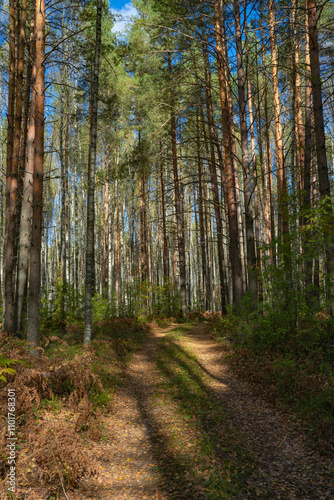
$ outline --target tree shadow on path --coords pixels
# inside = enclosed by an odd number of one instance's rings
[[[136,400],[142,418],[146,426],[153,456],[159,467],[159,471],[163,483],[168,492],[168,498],[209,499],[240,499],[257,498],[245,482],[255,466],[254,457],[240,445],[240,436],[236,439],[232,423],[216,394],[210,387],[208,378],[202,365],[178,343],[167,338],[162,339],[157,358],[157,376],[151,388],[140,372],[130,375],[131,390]],[[142,358],[143,364],[152,368],[153,352],[157,347],[152,345],[158,340],[151,338],[152,346],[145,351],[146,359]],[[263,495],[263,499],[276,497]]]

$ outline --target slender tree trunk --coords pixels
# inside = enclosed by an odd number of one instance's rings
[[[260,204],[261,200],[258,182],[257,159],[256,154],[255,135],[254,124],[255,120],[254,116],[251,83],[249,61],[249,53],[247,33],[247,27],[245,23],[245,30],[246,42],[245,46],[246,54],[247,90],[247,95],[249,115],[251,142],[251,152],[253,173],[254,191],[254,213],[256,253],[257,265],[257,272],[261,272],[262,266],[262,262],[260,246]],[[263,297],[261,280],[258,284],[259,297],[262,302]],[[259,158],[263,161],[261,138],[259,136]],[[247,8],[247,1],[245,0],[244,4],[245,6],[245,13]],[[258,135],[261,136],[261,131]],[[260,168],[263,168],[262,163]]]
[[[146,219],[147,219],[146,214],[147,207],[146,206],[146,178],[144,170],[142,152],[141,136],[140,131],[138,132],[139,138],[139,183],[140,205],[140,249],[141,271],[141,275],[140,280],[144,281],[148,280],[148,246],[147,248],[148,239]]]
[[[283,145],[283,136],[281,118],[281,113],[280,96],[278,76],[278,57],[276,44],[274,0],[269,0],[268,8],[269,12],[270,39],[271,49],[271,60],[272,74],[273,92],[274,104],[275,126],[276,159],[277,165],[277,187],[278,209],[278,235],[279,239],[284,239],[284,235],[288,234],[288,227],[286,203],[287,203],[286,196],[287,196],[285,182],[284,160]]]
[[[312,142],[312,93],[311,80],[310,57],[309,37],[308,32],[308,15],[306,11],[306,26],[305,49],[305,67],[306,71],[305,90],[305,134],[304,143],[305,147],[303,171],[303,190],[304,194],[303,199],[303,215],[302,220],[303,232],[302,239],[305,267],[305,284],[307,301],[310,305],[310,296],[311,298],[310,288],[312,284],[312,258],[310,254],[309,242],[311,241],[311,232],[308,227],[309,223],[309,218],[307,213],[311,206],[311,178],[312,156],[313,145]]]
[[[121,271],[120,268],[120,239],[119,216],[119,197],[118,178],[115,181],[115,192],[114,190],[115,198],[115,215],[114,238],[114,274],[115,286],[116,310],[117,314],[119,313],[120,297],[119,298],[120,290]]]
[[[201,256],[202,270],[203,288],[205,299],[205,310],[209,310],[209,298],[211,294],[210,287],[211,289],[209,273],[207,271],[207,265],[206,244],[204,222],[203,202],[202,171],[202,163],[200,141],[199,117],[197,111],[196,117],[197,133],[197,155],[198,177],[198,186],[199,190],[198,201],[199,216],[200,236]],[[201,105],[201,101],[199,104]]]
[[[74,278],[75,300],[75,307],[78,307],[79,289],[79,265],[80,249],[79,251],[80,244],[78,240],[78,237],[80,233],[79,224],[78,201],[78,184],[77,165],[75,161],[74,166],[74,230]],[[77,111],[77,102],[76,99],[74,104],[75,118],[74,126],[75,140],[75,151],[76,155],[79,155],[79,164],[81,154],[78,134]],[[77,87],[77,81],[76,84]]]
[[[15,0],[9,0],[9,70],[8,93],[8,109],[7,146],[6,190],[6,215],[5,238],[4,263],[4,323],[3,327],[5,332],[13,332],[14,328],[14,278],[15,260],[14,249],[15,231],[13,226],[15,222],[15,212],[17,196],[17,173],[13,172],[12,166],[13,162],[14,132],[15,89],[15,25],[16,21]]]
[[[146,208],[145,215],[146,236],[147,241],[146,245],[147,249],[147,267],[148,281],[153,284],[152,268],[153,270],[152,261],[152,245],[151,230],[150,217],[151,219],[150,210],[150,178],[147,183],[147,193],[145,193]]]
[[[245,294],[247,290],[247,276],[246,269],[247,265],[245,255],[244,229],[243,216],[241,202],[241,196],[242,188],[240,188],[238,162],[235,130],[233,116],[233,105],[232,94],[233,92],[231,80],[231,76],[228,62],[229,58],[227,43],[225,24],[224,4],[223,0],[219,0],[220,16],[220,31],[221,35],[220,40],[222,48],[223,58],[224,62],[223,67],[225,75],[226,87],[226,91],[228,106],[229,125],[230,131],[230,152],[231,150],[233,176],[235,188],[235,200],[237,212],[238,228],[238,236],[242,275],[242,293]]]
[[[189,247],[188,254],[188,306],[190,310],[192,307],[192,290],[193,286],[192,271],[192,257],[193,253],[192,249],[191,226],[191,202],[192,204],[191,195],[191,190],[188,186],[188,249]],[[190,161],[188,164],[188,175],[189,181],[191,177],[190,166]]]
[[[169,266],[168,249],[168,245],[166,225],[166,218],[165,197],[164,186],[163,171],[163,167],[162,148],[161,141],[160,143],[160,155],[159,159],[160,165],[160,178],[161,200],[161,211],[162,225],[163,247],[163,266],[164,282],[168,281],[169,277]]]
[[[159,287],[161,282],[164,283],[164,278],[163,271],[161,274],[161,247],[163,244],[160,232],[160,222],[159,199],[157,196],[155,203],[155,209],[156,219],[155,230],[156,234],[155,249],[153,260],[155,257],[155,263],[154,260],[152,264],[153,270],[153,279],[156,286]],[[159,169],[155,177],[155,190],[157,194],[159,191],[159,178],[161,175],[161,160],[162,162],[161,153],[161,144],[160,142],[159,153]],[[160,300],[161,296],[159,290],[157,300],[160,310]],[[159,279],[162,273],[162,280]]]
[[[226,83],[224,67],[224,55],[222,45],[220,23],[220,17],[219,0],[214,0],[214,6],[216,41],[218,64],[218,71],[222,120],[225,175],[225,184],[227,193],[230,245],[230,258],[232,267],[233,289],[233,300],[236,305],[240,304],[242,297],[242,269],[239,246],[237,210],[235,195],[235,188],[233,174],[233,166],[232,157],[230,121],[228,106]]]
[[[36,65],[34,64],[32,69],[31,80],[31,94],[30,111],[27,138],[27,148],[26,163],[24,171],[23,184],[22,204],[20,222],[20,228],[18,248],[18,271],[16,295],[16,310],[17,332],[21,337],[22,329],[22,318],[24,307],[24,300],[27,288],[29,257],[31,242],[31,223],[33,211],[33,183],[35,155],[35,108],[36,96],[35,92],[36,72]],[[34,40],[34,15],[33,13],[31,25],[31,41],[30,39],[31,51],[30,56],[33,61],[35,59]],[[26,108],[29,108],[29,101],[30,85],[27,84],[26,91]]]
[[[27,340],[32,345],[31,354],[34,356],[39,356],[40,318],[39,319],[40,305],[40,287],[41,265],[41,245],[42,223],[43,213],[42,209],[43,195],[43,174],[44,152],[44,107],[45,97],[44,93],[45,87],[45,4],[44,0],[36,0],[36,70],[35,93],[35,156],[33,190],[33,208],[32,231],[30,258],[29,294]]]
[[[207,188],[207,184],[204,179],[202,187],[203,195],[203,204],[204,226],[205,233],[206,237],[205,242],[205,250],[207,258],[207,288],[206,286],[207,295],[208,311],[212,307],[213,301],[213,270],[210,261],[210,249],[213,243],[212,240],[212,234],[209,226],[210,212],[210,202]],[[200,90],[198,87],[199,107],[204,143],[205,151],[208,167],[210,164],[209,143],[206,126]],[[206,178],[206,172],[204,167],[203,174]]]
[[[275,212],[273,190],[272,161],[270,143],[270,124],[268,108],[267,85],[265,61],[265,47],[263,29],[262,0],[259,5],[261,10],[260,15],[261,34],[262,56],[262,70],[263,74],[264,100],[265,126],[266,157],[266,165],[269,197],[270,215],[270,242],[272,246],[271,249],[271,260],[273,265],[276,266],[276,246],[274,243],[276,235],[275,228]]]
[[[240,13],[239,0],[234,0],[234,11],[236,35],[237,60],[238,95],[240,114],[241,148],[242,150],[242,161],[244,173],[245,206],[246,224],[247,257],[248,269],[248,274],[249,290],[253,300],[257,300],[258,287],[256,270],[257,262],[255,250],[255,243],[253,217],[252,198],[252,189],[250,171],[250,163],[248,141],[248,130],[246,110],[245,81],[243,66],[243,54],[241,32]]]
[[[320,267],[319,250],[317,248],[314,256],[313,267],[313,295],[314,305],[319,308],[320,306]],[[318,175],[316,157],[316,153],[312,150],[311,166],[312,184],[312,205],[314,208],[319,206],[319,190]]]
[[[314,121],[316,148],[319,182],[319,190],[321,198],[330,197],[330,188],[326,149],[325,133],[323,107],[322,91],[322,87],[320,69],[318,36],[317,19],[318,13],[316,0],[307,0],[308,18],[309,37],[310,59],[311,77],[314,112]],[[332,212],[330,200],[327,204],[327,211]]]
[[[176,223],[177,229],[177,236],[179,260],[180,287],[181,295],[181,310],[182,316],[185,316],[187,309],[187,297],[186,274],[185,242],[184,233],[184,223],[182,215],[181,198],[181,191],[178,170],[177,151],[176,130],[175,107],[173,90],[171,90],[171,128],[172,152],[172,160],[174,184],[175,208]],[[172,68],[170,57],[170,55],[168,60],[171,89],[173,85]]]
[[[25,55],[26,37],[27,5],[27,0],[22,0],[21,7],[19,0],[17,3],[17,16],[21,18],[17,21],[18,35],[17,64],[16,89],[15,123],[14,130],[14,141],[13,150],[12,171],[17,173],[16,196],[16,202],[13,227],[15,233],[14,240],[14,255],[17,260],[21,205],[22,199],[23,178],[22,165],[20,158],[22,150],[21,146],[25,145],[27,129],[26,111],[23,106],[24,102],[23,84]],[[16,304],[17,294],[16,292],[15,300],[14,331],[17,331],[17,306]],[[29,75],[29,68],[32,65],[27,62],[27,82]],[[14,283],[17,282],[17,272],[13,274]],[[28,99],[28,107],[29,105],[29,97]],[[18,264],[16,259],[15,264]]]
[[[332,207],[330,196],[330,186],[327,157],[324,118],[322,92],[322,86],[320,68],[319,52],[318,31],[317,23],[318,21],[318,12],[316,0],[307,0],[308,23],[311,77],[314,113],[314,121],[316,154],[318,171],[319,189],[320,197],[324,202],[326,213],[330,218],[327,223],[330,228],[333,226]],[[331,277],[333,273],[334,265],[334,247],[332,231],[328,229],[325,232],[326,243],[325,252],[325,270],[326,274],[325,279],[326,301],[330,301],[331,285]]]
[[[217,238],[218,262],[220,286],[220,290],[221,310],[224,315],[226,312],[226,304],[224,270],[223,230],[222,223],[221,206],[219,194],[215,154],[215,145],[217,149],[220,159],[222,155],[216,132],[214,126],[212,101],[211,86],[211,81],[207,43],[202,20],[202,43],[204,62],[205,80],[206,102],[208,124],[210,143],[210,156],[208,159],[212,190],[217,230]]]
[[[66,229],[67,207],[66,200],[67,182],[66,159],[66,134],[64,134],[64,86],[61,91],[60,121],[59,146],[59,152],[61,171],[61,202],[60,225],[60,238],[59,261],[59,270],[61,283],[60,284],[60,293],[61,315],[59,326],[61,332],[64,333],[66,328],[65,298],[66,288],[66,262],[67,258],[66,245]]]
[[[194,272],[195,276],[194,281],[195,285],[194,294],[194,300],[200,304],[200,310],[205,309],[206,296],[205,289],[205,283],[203,277],[203,269],[200,268],[201,262],[200,250],[201,244],[199,227],[198,214],[199,203],[198,202],[199,194],[197,189],[194,193],[194,209],[195,231],[195,237],[194,237],[196,256],[196,262],[194,266]]]
[[[4,166],[3,155],[3,145],[0,148],[0,163],[1,167],[0,178],[0,283],[1,303],[4,307],[4,289],[3,285],[4,283],[3,276],[4,268],[3,264],[4,260],[4,240],[3,236],[4,232],[3,233],[4,223],[4,180],[5,176],[4,172],[5,172]],[[0,136],[3,137],[3,126],[0,122]]]
[[[101,34],[102,0],[97,0],[96,29],[95,49],[94,70],[91,89],[92,95],[90,135],[91,139],[90,144],[90,153],[88,175],[87,221],[87,236],[86,259],[86,280],[85,303],[85,321],[84,344],[90,344],[92,333],[92,294],[94,267],[94,215],[95,205],[94,201],[95,187],[96,152],[97,144],[97,123],[98,103],[99,81],[99,68],[100,58]]]
[[[182,316],[185,316],[187,308],[186,283],[186,266],[185,251],[184,228],[184,224],[182,218],[180,187],[178,172],[177,158],[176,137],[176,130],[174,110],[172,110],[171,121],[172,145],[173,174],[174,178],[175,206],[177,231],[177,242],[179,258],[180,290],[181,288],[181,308]]]
[[[106,153],[105,164],[106,174],[105,187],[105,191],[104,195],[105,201],[104,222],[104,243],[103,266],[102,268],[103,272],[103,279],[102,279],[103,297],[108,298],[109,269],[108,267],[109,265],[109,146],[110,145],[106,144]]]
[[[260,87],[259,82],[259,74],[260,70],[258,62],[258,51],[257,54],[257,61],[256,59],[257,68],[256,72],[257,76],[257,109],[256,111],[257,129],[258,149],[259,153],[259,160],[261,172],[262,195],[263,205],[263,214],[265,229],[265,233],[264,240],[269,246],[271,243],[270,220],[269,206],[268,203],[268,196],[266,182],[268,171],[265,167],[263,152],[262,124],[261,115]]]
[[[114,260],[114,274],[115,298],[116,314],[119,315],[120,301],[121,279],[120,237],[119,209],[120,198],[119,195],[118,163],[117,138],[117,132],[115,128],[114,139],[115,139],[114,150],[114,162],[115,170],[114,193],[115,207],[114,230],[114,250],[113,254]]]
[[[301,90],[301,83],[300,60],[301,51],[300,46],[300,38],[297,15],[299,7],[299,0],[294,0],[292,12],[293,36],[295,42],[294,45],[294,76],[295,100],[294,104],[295,114],[295,130],[296,152],[296,172],[299,180],[298,184],[301,189],[303,189],[302,181],[303,179],[303,171],[305,159],[304,129],[303,124],[302,101]]]

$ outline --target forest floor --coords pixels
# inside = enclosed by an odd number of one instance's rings
[[[327,456],[320,455],[309,443],[299,427],[298,420],[279,411],[256,394],[250,385],[240,379],[229,366],[228,357],[231,347],[227,342],[217,343],[209,336],[206,323],[172,324],[165,328],[154,328],[148,333],[143,345],[133,356],[129,364],[123,364],[122,383],[116,385],[116,392],[112,395],[111,410],[103,413],[102,438],[97,440],[85,438],[86,454],[94,457],[97,472],[79,481],[78,487],[51,497],[42,485],[36,490],[32,484],[26,490],[22,484],[20,498],[32,500],[52,499],[83,500],[104,499],[109,500],[184,499],[195,500],[252,499],[275,500],[334,499],[334,482],[333,461]]]
[[[184,324],[155,329],[149,336],[142,350],[135,355],[126,373],[126,382],[115,394],[113,413],[104,419],[103,441],[94,450],[100,473],[98,480],[87,479],[81,482],[80,488],[67,494],[71,500],[102,498],[113,500],[175,499],[230,499],[234,498],[287,499],[334,499],[333,464],[329,458],[321,456],[309,447],[304,436],[289,417],[279,414],[275,408],[255,395],[250,387],[233,373],[224,359],[228,346],[218,345],[209,337],[203,324],[194,325]]]

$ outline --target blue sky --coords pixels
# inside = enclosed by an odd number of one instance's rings
[[[109,0],[109,1],[111,8],[118,10],[122,9],[127,2],[123,0]]]
[[[130,17],[136,14],[137,10],[133,7],[132,2],[119,0],[109,0],[110,6],[112,11],[121,16],[125,20],[116,21],[115,25],[113,29],[114,32],[123,32],[125,25],[128,21]]]

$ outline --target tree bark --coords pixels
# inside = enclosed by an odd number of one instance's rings
[[[311,80],[310,57],[309,37],[308,30],[308,15],[306,11],[306,25],[305,48],[305,71],[306,75],[305,82],[305,130],[304,145],[305,147],[303,171],[303,212],[302,222],[303,230],[302,239],[305,269],[304,267],[305,278],[306,300],[310,304],[311,295],[310,290],[312,283],[312,258],[310,254],[309,242],[311,241],[311,232],[308,227],[309,223],[309,219],[308,212],[311,206],[311,177],[313,141],[312,140],[312,91]]]
[[[238,163],[235,130],[233,116],[233,108],[231,75],[228,62],[229,58],[225,25],[224,3],[223,0],[219,0],[220,16],[220,29],[221,37],[220,39],[222,47],[224,66],[223,64],[226,84],[226,91],[228,106],[228,110],[230,134],[230,148],[232,160],[232,167],[235,190],[235,200],[237,212],[239,249],[240,255],[242,275],[242,294],[244,295],[247,290],[247,277],[246,268],[247,266],[245,254],[244,227],[241,200],[241,196],[242,188],[240,188]]]
[[[294,58],[293,62],[294,76],[295,102],[294,101],[295,117],[295,127],[296,157],[296,170],[299,188],[300,192],[303,188],[302,179],[303,181],[303,171],[305,159],[304,129],[303,124],[302,102],[301,89],[300,54],[301,56],[300,41],[300,35],[298,27],[298,22],[297,15],[299,7],[299,0],[294,0],[292,6],[292,22],[294,45]]]
[[[333,214],[330,196],[330,186],[327,157],[324,118],[322,92],[322,86],[320,68],[318,32],[317,21],[318,23],[318,12],[316,0],[307,0],[308,25],[309,39],[311,77],[314,113],[314,124],[316,152],[320,197],[324,202],[324,206],[326,214],[329,219],[327,222],[328,227],[325,231],[325,270],[326,274],[325,279],[325,285],[326,301],[330,302],[331,286],[331,277],[333,273],[334,265],[334,245],[332,233],[333,219]]]
[[[67,281],[66,270],[67,253],[66,244],[67,209],[66,196],[67,198],[67,169],[66,146],[66,129],[64,125],[64,87],[62,87],[60,98],[61,99],[60,114],[59,146],[59,155],[61,170],[61,202],[60,225],[60,238],[59,261],[60,287],[59,291],[60,293],[61,315],[59,325],[60,332],[65,334],[66,326],[65,297],[66,293],[66,285]],[[64,73],[62,73],[62,77],[64,78]]]
[[[20,159],[21,147],[25,142],[26,130],[23,125],[27,126],[27,122],[23,123],[25,116],[23,116],[23,81],[25,56],[26,34],[27,6],[27,0],[22,0],[21,7],[19,0],[17,3],[17,16],[20,17],[17,23],[18,37],[17,60],[17,69],[15,96],[16,101],[15,110],[14,140],[13,151],[12,170],[13,174],[16,178],[16,200],[14,214],[13,227],[8,231],[14,231],[14,250],[13,252],[15,259],[17,258],[18,249],[19,229],[23,184],[22,181],[22,175]],[[17,331],[16,299],[17,295],[15,293],[15,304],[14,331]],[[14,282],[17,275],[14,270],[13,276]],[[27,67],[29,74],[29,63]]]
[[[259,156],[259,160],[261,173],[262,195],[263,208],[264,230],[264,240],[267,245],[271,245],[270,218],[266,180],[268,171],[265,167],[263,152],[262,122],[261,117],[261,105],[260,94],[259,75],[260,69],[258,59],[258,52],[256,51],[256,67],[257,95],[257,107],[256,111],[257,131],[258,146]]]
[[[32,231],[30,259],[29,294],[27,339],[32,347],[30,353],[34,356],[38,357],[40,353],[39,347],[40,329],[40,320],[39,316],[40,308],[40,287],[41,265],[41,245],[42,223],[43,214],[42,210],[43,194],[43,174],[44,152],[44,129],[45,77],[45,0],[36,0],[36,71],[35,94],[35,157],[34,170],[33,193],[33,208]]]
[[[120,296],[119,298],[120,290],[121,272],[120,265],[120,239],[119,216],[119,196],[118,179],[116,179],[114,184],[115,188],[114,194],[115,198],[115,213],[114,236],[114,272],[115,290],[115,294],[116,312],[118,315],[119,309]]]
[[[171,123],[172,157],[172,161],[174,185],[175,205],[175,211],[177,231],[177,237],[179,261],[180,290],[181,294],[181,312],[182,316],[185,316],[187,309],[187,296],[186,273],[185,243],[183,214],[181,204],[181,191],[178,170],[177,152],[176,129],[175,108],[173,84],[173,80],[171,60],[169,54],[168,61],[171,90],[171,113],[170,117]]]
[[[211,293],[210,276],[207,270],[206,240],[205,237],[204,217],[203,204],[202,169],[202,163],[200,141],[200,137],[199,118],[198,111],[196,115],[197,135],[197,155],[198,177],[198,190],[199,188],[198,201],[199,219],[200,235],[201,257],[202,271],[203,289],[205,300],[205,310],[209,310],[209,300]],[[199,105],[201,105],[201,101],[200,99]]]
[[[268,196],[270,211],[270,238],[269,242],[271,245],[270,254],[271,252],[271,261],[274,266],[276,266],[276,246],[274,243],[276,237],[275,226],[275,212],[273,190],[272,161],[270,143],[270,124],[268,108],[267,85],[265,61],[265,46],[263,30],[262,0],[260,3],[260,19],[261,35],[262,57],[262,65],[263,81],[264,95],[263,93],[264,101],[265,127],[266,158],[266,166],[268,186]]]
[[[238,95],[240,114],[240,128],[241,138],[242,160],[244,175],[245,206],[246,226],[247,256],[249,290],[252,298],[255,302],[257,299],[258,288],[257,271],[257,262],[255,248],[254,226],[253,219],[252,196],[252,186],[250,172],[250,163],[248,141],[248,130],[246,110],[245,81],[243,65],[243,53],[241,33],[240,12],[239,0],[234,0],[234,12],[236,35],[237,62]]]
[[[242,268],[240,254],[238,232],[238,228],[237,209],[235,195],[235,189],[233,173],[230,120],[228,107],[227,90],[224,67],[224,55],[221,38],[219,0],[214,0],[214,5],[215,27],[218,68],[222,122],[223,136],[225,187],[227,192],[230,246],[230,257],[232,270],[233,286],[233,301],[236,305],[240,304],[242,297]]]
[[[162,148],[161,141],[160,143],[160,153],[159,157],[160,167],[160,179],[161,201],[161,215],[162,223],[163,257],[163,264],[164,284],[169,278],[169,272],[168,243],[166,225],[166,218],[165,197],[164,186],[163,171],[163,167]]]
[[[204,31],[204,23],[202,19],[202,46],[204,61],[205,81],[206,101],[207,115],[210,143],[210,156],[208,159],[212,190],[217,230],[217,243],[218,263],[220,287],[221,310],[223,314],[226,314],[226,301],[224,271],[224,259],[223,236],[223,231],[221,209],[221,203],[219,198],[219,194],[215,154],[215,146],[217,149],[218,155],[222,160],[222,155],[214,125],[212,100],[211,87],[211,81],[207,43],[206,37]]]
[[[97,0],[96,29],[94,69],[92,83],[92,97],[90,131],[91,142],[90,147],[90,152],[88,174],[87,220],[87,236],[86,259],[86,280],[85,303],[85,319],[84,344],[90,344],[92,333],[92,300],[94,267],[94,217],[95,205],[94,201],[95,187],[96,152],[97,146],[97,125],[98,103],[99,81],[100,52],[101,44],[101,28],[102,6],[102,0]]]
[[[147,243],[148,238],[146,220],[147,219],[146,214],[146,178],[144,170],[142,150],[141,135],[140,131],[138,132],[139,142],[139,184],[140,206],[140,251],[141,269],[141,273],[140,280],[144,281],[148,280],[148,252]]]
[[[35,92],[36,72],[36,64],[32,66],[31,81],[26,88],[26,108],[29,108],[29,95],[31,86],[31,96],[27,142],[26,165],[25,165],[23,181],[22,205],[20,217],[20,227],[18,249],[18,270],[16,296],[16,319],[17,323],[16,327],[19,336],[21,337],[24,301],[27,285],[29,258],[31,243],[31,223],[33,211],[33,186],[35,153],[35,108],[36,96]],[[34,30],[35,19],[33,13],[31,24],[31,38],[30,40],[31,50],[30,54],[31,60],[35,60],[34,37],[35,37]]]
[[[274,0],[269,0],[269,6],[268,4],[269,14],[270,40],[271,48],[271,60],[272,74],[273,92],[274,104],[275,126],[276,159],[277,165],[277,188],[278,210],[278,237],[281,241],[288,232],[288,227],[286,203],[286,190],[284,165],[283,136],[281,118],[280,96],[278,76],[278,57],[276,44]]]
[[[313,99],[314,115],[314,122],[316,146],[316,151],[318,168],[319,184],[319,190],[321,198],[330,197],[330,188],[326,149],[325,132],[323,107],[322,88],[320,68],[318,34],[317,21],[317,5],[316,0],[307,0],[308,18],[309,37],[310,59],[311,77]],[[331,205],[329,201],[327,209],[331,212]]]
[[[8,115],[7,138],[6,183],[6,213],[5,236],[4,263],[4,323],[3,327],[5,332],[13,332],[14,328],[14,277],[15,261],[14,248],[15,232],[14,228],[15,218],[15,212],[17,196],[17,173],[13,172],[12,166],[13,162],[14,133],[15,87],[15,25],[16,21],[15,0],[9,0],[9,71],[8,94]]]
[[[108,298],[109,271],[109,181],[110,183],[109,174],[109,143],[106,144],[105,161],[106,178],[105,181],[104,203],[105,209],[104,218],[103,222],[104,226],[103,230],[104,232],[103,238],[104,246],[103,260],[102,267],[102,283],[103,297]]]

